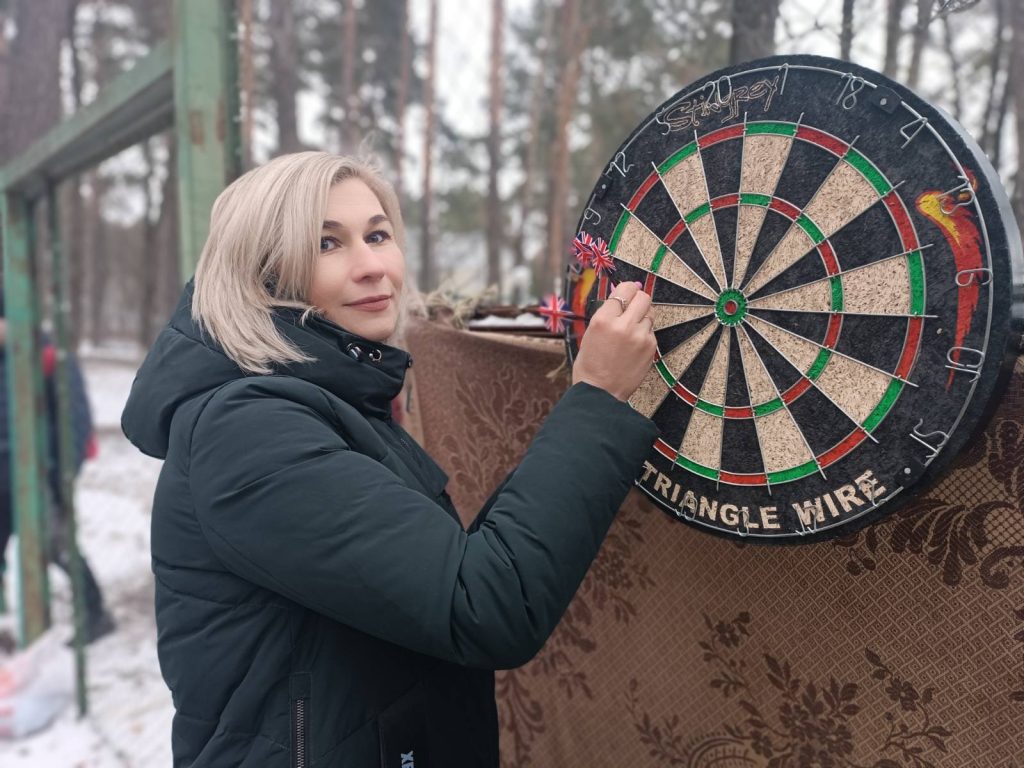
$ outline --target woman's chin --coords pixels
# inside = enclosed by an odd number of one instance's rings
[[[341,322],[340,325],[353,334],[374,342],[383,343],[394,334],[397,325],[396,318],[389,312],[387,316],[376,318],[344,318],[349,322]]]

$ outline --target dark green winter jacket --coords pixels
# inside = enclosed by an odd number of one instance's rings
[[[399,393],[411,359],[403,350],[362,340],[329,321],[314,319],[302,326],[294,312],[282,310],[274,321],[283,334],[318,361],[282,367],[276,375],[247,376],[191,322],[189,287],[174,317],[153,346],[137,375],[121,422],[125,433],[142,452],[165,460],[155,494],[152,527],[159,660],[175,705],[172,739],[175,766],[455,768],[498,765],[498,731],[492,670],[519,666],[536,654],[557,624],[592,560],[658,432],[653,423],[599,388],[577,383],[559,400],[523,459],[489,501],[469,533],[463,529],[446,493],[446,475],[391,418],[390,401]]]

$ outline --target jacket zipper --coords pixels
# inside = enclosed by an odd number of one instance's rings
[[[307,673],[293,675],[290,681],[292,754],[292,768],[305,768],[308,764],[308,704],[311,686],[311,675]]]
[[[294,751],[293,768],[306,768],[307,763],[306,754],[306,726],[305,699],[298,699],[293,702],[292,711],[292,724]]]

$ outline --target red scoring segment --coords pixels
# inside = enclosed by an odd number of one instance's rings
[[[824,132],[805,126],[801,126],[797,128],[796,137],[816,144],[824,148],[840,157],[844,156],[848,150],[850,145]]]
[[[906,251],[916,250],[919,246],[914,228],[901,199],[894,188],[882,198],[896,225]]]
[[[681,219],[675,224],[665,237],[665,244],[670,247],[673,245],[676,240],[682,233],[685,229],[685,221]]]
[[[635,210],[650,189],[658,182],[659,178],[657,171],[653,171],[637,190],[628,203],[627,208],[630,212],[635,212]]]
[[[745,131],[745,127],[742,123],[738,125],[729,127],[713,131],[698,138],[698,147],[702,149],[725,140],[742,137]]]

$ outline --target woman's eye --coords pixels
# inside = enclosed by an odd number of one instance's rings
[[[392,238],[389,232],[382,230],[378,230],[371,233],[367,236],[367,242],[371,244],[380,244]]]
[[[320,237],[320,251],[323,252],[328,251],[337,246],[337,242],[334,238],[330,237]]]

